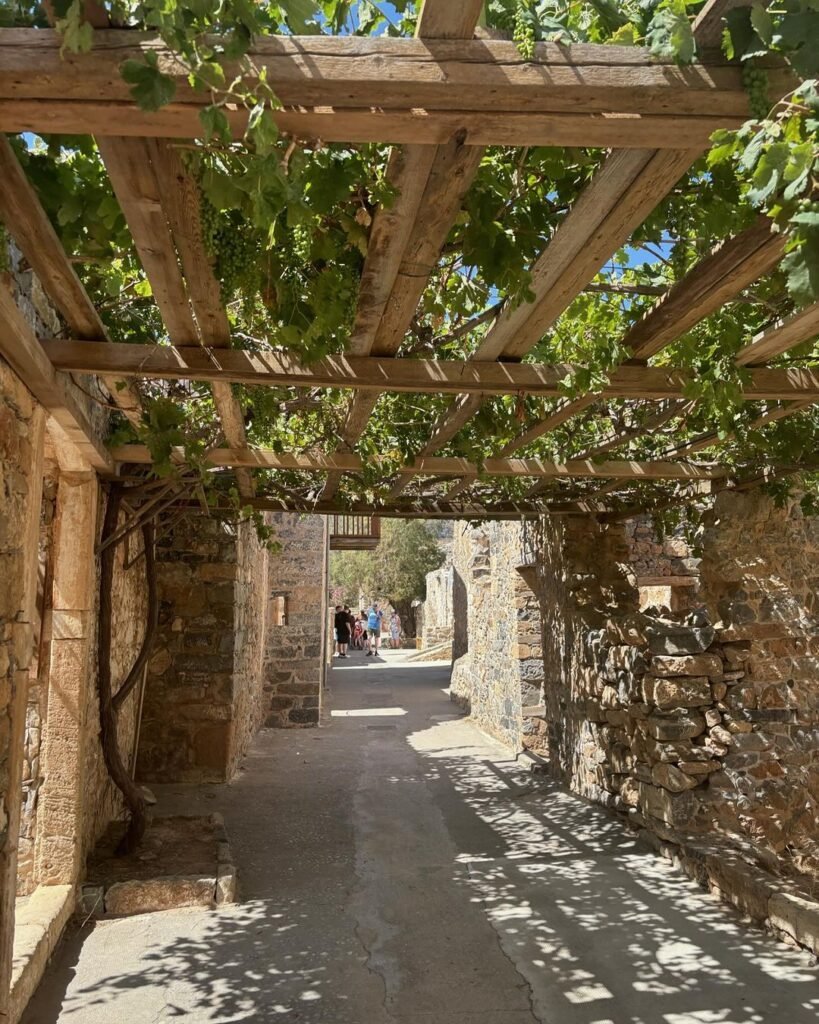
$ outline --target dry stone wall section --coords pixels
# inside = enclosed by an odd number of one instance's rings
[[[328,618],[328,525],[325,517],[278,513],[269,519],[283,548],[270,557],[268,577],[268,602],[267,631],[264,662],[265,723],[273,727],[306,727],[319,725],[326,667]]]
[[[149,668],[141,729],[138,765],[140,777],[146,781],[222,781],[230,778],[262,719],[262,653],[267,559],[251,524],[227,524],[214,519],[196,518],[183,522],[159,542],[157,554],[158,585],[161,604],[159,633]]]
[[[795,501],[779,510],[762,494],[723,493],[702,536],[701,607],[674,612],[667,607],[642,608],[635,582],[634,529],[618,523],[605,528],[584,517],[545,520],[527,534],[517,524],[485,524],[456,538],[454,602],[455,657],[452,698],[468,708],[483,727],[518,747],[531,746],[545,759],[550,772],[585,797],[624,814],[631,824],[670,849],[698,850],[693,873],[730,896],[751,914],[765,920],[778,877],[804,892],[813,891],[819,863],[819,608],[815,570],[819,522],[802,516]],[[542,635],[539,715],[528,721],[521,711],[536,691],[526,691],[522,643],[511,646],[512,607],[520,615],[536,598]],[[510,585],[513,574],[530,583],[528,600]],[[741,882],[727,880],[732,856],[742,865]],[[768,881],[747,887],[754,870],[762,870]]]
[[[543,672],[539,605],[528,584],[530,559],[523,527],[507,524],[485,524],[481,527],[456,529],[453,547],[453,599],[454,629],[451,695],[482,727],[516,746],[524,729],[524,709],[540,704]],[[527,736],[536,737],[538,728],[527,719]]]

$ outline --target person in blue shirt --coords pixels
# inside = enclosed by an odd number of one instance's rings
[[[367,656],[378,655],[381,636],[382,621],[384,616],[377,603],[375,603],[367,610],[367,627],[370,644],[370,648],[367,653]]]

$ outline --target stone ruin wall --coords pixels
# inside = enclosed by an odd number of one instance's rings
[[[451,695],[456,702],[469,711],[478,724],[489,732],[517,746],[524,732],[536,746],[537,726],[525,714],[525,709],[540,704],[543,674],[539,602],[518,567],[526,568],[530,560],[522,527],[491,523],[477,528],[456,529],[453,547],[453,606],[455,617]]]
[[[184,520],[157,543],[157,567],[160,604],[159,633],[149,665],[139,745],[138,777],[147,782],[224,781],[231,777],[262,720],[262,655],[267,559],[251,523],[235,525],[198,517]]]
[[[640,609],[632,571],[634,533],[616,525],[603,529],[579,517],[542,522],[533,541],[536,591],[543,620],[543,701],[538,752],[547,758],[549,770],[579,794],[623,813],[633,825],[663,843],[699,850],[696,873],[720,889],[733,851],[750,872],[758,866],[788,878],[804,891],[813,890],[819,864],[819,632],[816,563],[819,521],[803,518],[796,503],[778,511],[762,494],[722,493],[702,537],[701,609],[697,610]],[[457,617],[466,615],[469,649],[453,667],[453,699],[472,709],[480,725],[518,746],[533,744],[515,714],[519,672],[514,658],[498,669],[499,651],[509,639],[510,592],[487,578],[523,557],[520,525],[487,524],[458,541],[455,565],[464,592],[456,607],[456,635],[464,630]],[[749,896],[746,885],[735,899],[753,916],[764,920],[773,884],[770,877]]]
[[[82,824],[82,863],[110,822],[121,815],[124,806],[119,791],[110,779],[104,762],[100,738],[99,708],[97,678],[96,624],[98,620],[99,582],[99,565],[97,561],[94,580],[87,679],[87,704],[83,715],[85,764],[82,774],[83,809]],[[144,635],[147,610],[147,592],[143,559],[138,557],[142,549],[141,533],[136,532],[117,550],[112,587],[112,607],[113,611],[111,657],[112,683],[117,687],[137,657]],[[122,707],[119,716],[118,740],[126,765],[133,766],[136,753],[137,724],[140,687],[136,687]],[[102,522],[105,509],[104,494],[98,498],[98,524]],[[120,520],[121,526],[127,520],[124,513]]]
[[[328,573],[329,545],[327,517],[280,513],[271,515],[270,521],[283,548],[271,556],[269,567],[267,633],[264,661],[265,724],[275,727],[306,727],[319,725],[328,648],[328,606]]]
[[[426,597],[423,603],[416,607],[416,625],[423,649],[452,641],[454,616],[453,611],[453,591],[454,569],[450,557],[439,569],[426,574]]]
[[[4,362],[0,361],[0,500],[3,504],[0,519],[0,688],[0,856],[5,874],[15,832],[28,836],[33,820],[20,822],[23,734],[25,728],[28,679],[34,641],[34,609],[36,587],[29,547],[37,539],[42,487],[42,449],[45,415]],[[34,800],[27,801],[31,816],[34,812]]]

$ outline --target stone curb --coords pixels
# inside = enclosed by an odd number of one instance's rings
[[[637,839],[681,870],[689,877],[781,940],[798,945],[819,956],[819,902],[797,892],[789,880],[775,877],[748,861],[739,852],[717,844],[701,845],[682,837],[674,842],[663,839],[647,828],[637,827]]]
[[[206,818],[213,829],[217,849],[215,874],[206,876],[192,875],[159,875],[154,878],[119,881],[106,886],[98,883],[81,885],[76,913],[83,919],[93,917],[120,917],[186,907],[214,907],[236,902],[238,887],[238,872],[232,857],[224,821],[222,814],[214,813]]]

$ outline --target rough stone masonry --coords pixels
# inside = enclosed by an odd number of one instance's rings
[[[579,794],[623,813],[634,826],[674,849],[702,850],[716,842],[720,852],[710,854],[710,882],[758,919],[770,919],[778,878],[806,897],[813,893],[819,868],[819,624],[814,567],[819,545],[819,520],[804,517],[796,500],[779,509],[765,495],[725,492],[719,498],[701,536],[702,558],[696,609],[641,608],[634,577],[658,571],[646,561],[646,539],[621,525],[603,527],[584,517],[545,519],[537,524],[489,524],[461,533],[454,550],[455,655],[451,694],[489,731],[518,747],[529,746],[545,757],[549,770]],[[512,584],[523,577],[537,599],[542,637],[542,672],[536,692],[528,688],[519,633],[528,605]],[[741,884],[725,880],[732,851],[746,868]],[[697,564],[686,552],[674,550],[689,572]],[[802,907],[800,942],[810,933]],[[526,718],[526,704],[539,705],[534,721]],[[703,873],[706,854],[701,852],[695,872]]]

